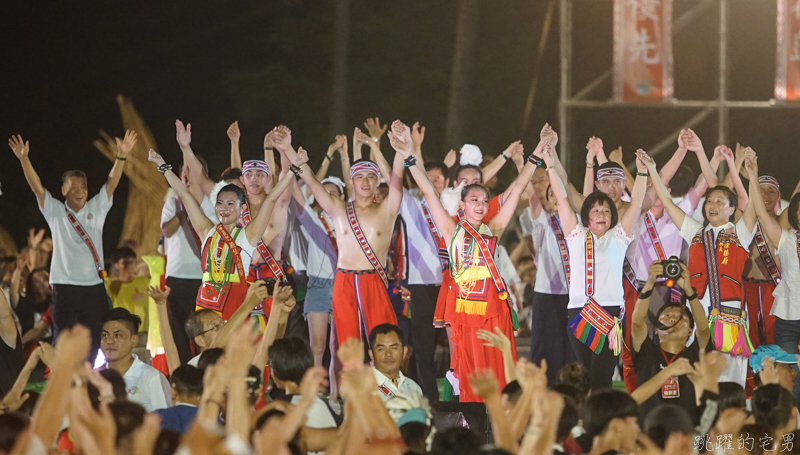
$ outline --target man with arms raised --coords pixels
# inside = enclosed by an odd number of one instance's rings
[[[85,173],[79,170],[68,171],[63,174],[61,191],[66,203],[56,200],[42,185],[40,179],[29,158],[29,144],[18,135],[9,139],[9,145],[20,161],[27,181],[36,196],[38,205],[50,228],[53,240],[53,255],[50,273],[50,281],[53,287],[51,310],[54,321],[53,328],[53,340],[57,339],[58,331],[79,323],[90,329],[92,336],[92,346],[89,358],[93,362],[99,348],[103,314],[110,308],[103,279],[106,275],[104,268],[102,233],[106,216],[113,203],[113,194],[120,181],[127,156],[137,142],[137,134],[129,129],[123,139],[116,138],[118,154],[107,181],[98,194],[88,201],[87,179]]]
[[[396,316],[388,298],[386,273],[384,267],[394,224],[399,211],[402,195],[403,158],[395,154],[390,179],[388,196],[379,203],[373,199],[380,180],[378,168],[374,162],[362,159],[354,162],[349,172],[355,200],[346,202],[328,193],[326,189],[316,178],[307,163],[308,157],[303,149],[296,153],[291,144],[291,132],[287,129],[276,129],[273,138],[275,146],[292,164],[292,171],[299,175],[311,190],[317,202],[332,219],[338,246],[337,272],[334,279],[333,298],[333,312],[335,333],[340,344],[349,338],[357,338],[365,340],[373,327],[385,323],[396,324]]]

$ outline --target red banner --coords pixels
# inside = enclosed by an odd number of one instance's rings
[[[791,101],[800,99],[800,0],[777,0],[777,37],[775,99],[782,101]]]
[[[672,0],[614,0],[614,97],[616,101],[637,103],[660,102],[672,100],[673,94],[672,20]]]

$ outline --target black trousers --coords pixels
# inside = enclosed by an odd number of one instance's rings
[[[569,301],[569,295],[554,295],[534,292],[532,303],[531,352],[531,361],[538,365],[543,359],[547,361],[547,369],[548,385],[552,385],[557,382],[558,373],[567,363],[575,361],[575,355],[569,341],[570,337],[575,338],[566,330],[569,321],[567,308]]]
[[[83,286],[59,284],[54,284],[51,303],[51,314],[53,318],[53,344],[55,344],[59,331],[68,329],[78,323],[90,329],[92,342],[88,360],[93,364],[100,346],[100,341],[103,323],[102,318],[112,308],[104,283],[91,286]]]
[[[612,387],[613,383],[612,378],[614,370],[618,363],[618,357],[614,355],[613,351],[609,349],[607,340],[604,345],[600,354],[595,354],[591,349],[576,338],[573,334],[569,334],[570,342],[578,362],[588,369],[590,373],[591,387],[593,391]],[[613,316],[618,317],[620,312],[620,308],[603,307],[607,312]],[[568,309],[568,316],[570,320],[579,314],[581,309]]]
[[[411,308],[410,333],[410,344],[413,348],[412,358],[416,368],[416,376],[424,395],[432,402],[439,402],[439,394],[436,379],[436,370],[434,360],[434,355],[436,346],[435,337],[436,332],[433,323],[436,304],[440,287],[439,285],[409,285],[408,287],[411,292],[410,304]]]
[[[185,364],[193,357],[191,349],[191,343],[185,330],[184,326],[187,319],[195,311],[198,291],[203,281],[199,279],[184,279],[172,277],[166,277],[166,284],[171,290],[170,294],[167,299],[167,312],[173,339],[178,352],[181,364]]]

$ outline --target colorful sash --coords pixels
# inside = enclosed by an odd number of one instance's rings
[[[285,275],[282,269],[269,250],[264,244],[262,240],[259,240],[256,246],[256,248],[263,259],[270,269],[274,277],[281,281],[285,280]],[[246,226],[250,224],[251,218],[248,204],[245,202],[242,218]]]
[[[338,247],[335,235],[329,224],[326,219],[323,213],[318,213],[318,217],[326,231],[329,237],[333,247],[334,251],[338,254]]]
[[[561,256],[562,264],[568,285],[570,281],[570,263],[569,252],[566,243],[565,237],[559,220],[553,213],[549,213],[550,223],[552,229],[556,238]]]
[[[767,269],[773,283],[777,286],[780,282],[782,278],[781,273],[776,263],[761,229],[760,223],[756,223],[756,230],[754,238],[755,243],[761,259]]]
[[[231,266],[235,264],[240,286],[246,284],[246,278],[239,248],[234,239],[241,233],[242,227],[238,224],[234,230],[234,237],[226,230],[222,224],[218,224],[215,230],[220,239],[214,246],[213,235],[209,238],[204,248],[203,261],[203,268],[209,279],[203,281],[202,286],[197,298],[199,306],[222,312],[226,303],[228,291],[232,283],[230,279]],[[223,258],[224,247],[228,247],[228,254]],[[217,264],[214,260],[214,256],[220,258]]]
[[[714,239],[714,233],[712,228],[704,231],[701,238],[705,259],[708,286],[709,290],[709,299],[711,303],[712,310],[719,310],[721,305],[720,286],[720,280],[718,266],[716,256],[716,243]]]
[[[105,278],[107,274],[100,259],[96,249],[90,237],[76,217],[69,210],[65,205],[66,214],[72,226],[87,246],[92,254],[96,269],[101,280]]]
[[[661,261],[665,261],[667,258],[662,244],[652,216],[648,211],[644,217],[646,228],[654,248],[658,256]]]
[[[388,288],[388,278],[386,272],[368,242],[360,226],[355,213],[353,202],[349,201],[346,204],[346,210],[349,223],[354,234],[364,254],[381,278],[385,286]]]
[[[439,246],[443,244],[441,235],[436,225],[433,220],[428,205],[424,199],[421,203],[421,207],[426,221],[438,248]],[[439,258],[444,271],[448,266],[448,261],[449,257],[446,248],[439,248]],[[444,251],[444,257],[442,254]]]

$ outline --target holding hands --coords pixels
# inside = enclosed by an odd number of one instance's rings
[[[587,152],[587,163],[592,162],[598,153],[602,152],[603,148],[603,144],[602,140],[598,138],[593,136],[589,140],[586,146]]]
[[[681,135],[684,145],[687,150],[693,151],[697,153],[704,153],[704,149],[701,141],[694,131],[690,129],[685,129],[687,130],[682,130]],[[679,137],[679,147],[682,140]]]
[[[388,135],[392,146],[396,151],[399,154],[404,158],[408,158],[412,153],[412,140],[409,128],[399,120],[397,120],[392,123],[392,128]]]
[[[272,140],[275,148],[282,152],[284,152],[291,148],[292,137],[291,136],[291,131],[287,126],[281,125],[273,129]]]
[[[558,136],[556,132],[552,128],[549,124],[545,124],[540,134],[540,140],[549,144],[551,148],[555,148],[557,144],[558,140]]]

